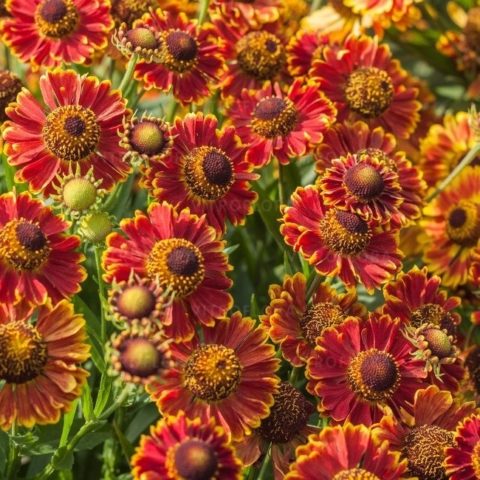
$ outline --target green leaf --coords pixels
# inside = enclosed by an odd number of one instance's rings
[[[125,434],[126,438],[132,443],[136,443],[139,436],[151,425],[159,418],[159,413],[157,407],[152,402],[144,407],[135,415],[130,423],[127,428]]]
[[[67,444],[69,435],[75,416],[79,400],[77,398],[72,404],[70,411],[64,415],[63,420],[63,428],[59,444],[60,447],[64,447]]]
[[[65,447],[61,447],[54,456],[52,460],[52,463],[55,469],[60,470],[69,470],[72,468],[74,461],[74,456],[72,452],[67,452]]]
[[[100,385],[96,401],[94,410],[94,414],[97,418],[102,413],[106,406],[109,400],[113,382],[113,378],[106,373],[103,373],[101,378]]]
[[[82,395],[82,400],[81,400],[83,416],[87,421],[92,419],[93,417],[93,405],[90,387],[88,383],[89,382],[86,382]]]

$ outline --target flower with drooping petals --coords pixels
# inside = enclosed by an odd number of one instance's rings
[[[74,313],[72,304],[65,299],[53,306],[49,303],[27,309],[22,307],[0,308],[0,428],[7,430],[14,423],[31,429],[35,424],[51,424],[59,421],[62,414],[68,411],[72,402],[80,396],[88,374],[80,365],[89,358],[89,347],[86,340],[85,321],[83,317]]]
[[[291,159],[305,155],[317,144],[323,140],[323,133],[335,120],[336,111],[332,104],[318,89],[312,82],[304,84],[302,80],[296,80],[284,95],[278,83],[273,86],[269,85],[258,91],[243,90],[241,95],[234,103],[229,111],[229,116],[243,142],[249,146],[246,159],[258,167],[263,166],[269,162],[274,155],[283,164],[288,164]]]
[[[215,36],[215,32],[212,25],[205,23],[198,27],[196,20],[191,20],[182,12],[178,14],[158,9],[151,12],[135,23],[135,28],[152,28],[156,32],[160,33],[161,45],[158,59],[154,64],[142,60],[135,66],[135,78],[142,81],[147,89],[155,88],[165,92],[172,89],[174,97],[183,104],[197,103],[209,95],[212,85],[218,82],[223,68],[223,57],[222,48]]]
[[[348,422],[343,425],[324,428],[320,433],[310,435],[307,444],[297,448],[296,462],[292,464],[285,480],[400,480],[406,470],[406,463],[400,460],[398,453],[391,452],[387,442],[380,442],[373,437],[371,431],[363,425],[353,425]]]
[[[103,0],[9,0],[9,11],[11,16],[2,23],[0,29],[4,41],[13,52],[24,62],[30,62],[34,68],[43,67],[51,68],[65,64],[76,63],[74,64],[90,63],[94,54],[107,46],[109,32],[114,25],[110,14],[110,1]]]
[[[217,239],[217,233],[213,227],[209,226],[205,216],[199,217],[190,213],[187,208],[177,212],[169,203],[151,203],[146,214],[137,210],[134,219],[124,219],[120,224],[122,233],[114,232],[107,237],[107,248],[103,257],[104,274],[107,282],[128,280],[132,272],[142,277],[147,277],[158,282],[162,288],[170,290],[174,300],[165,309],[163,323],[167,336],[185,340],[194,336],[194,324],[214,325],[215,319],[223,317],[232,305],[232,297],[226,292],[232,283],[225,273],[231,268],[223,251],[225,243]]]
[[[273,342],[279,344],[284,358],[294,366],[298,367],[304,365],[313,353],[317,340],[327,328],[341,324],[346,317],[351,316],[364,317],[367,309],[357,301],[357,296],[355,292],[340,293],[325,283],[320,284],[313,293],[311,302],[307,303],[307,284],[305,276],[300,272],[292,276],[286,275],[282,285],[272,284],[269,289],[270,302],[265,311],[265,315],[260,316],[261,321],[269,330],[269,335]]]
[[[161,419],[150,428],[150,434],[141,436],[140,444],[131,460],[133,480],[176,480],[180,478],[185,479],[218,479],[241,480],[241,463],[236,456],[225,429],[211,417],[188,417],[181,411],[175,416],[169,416]]]
[[[225,230],[227,220],[234,225],[243,223],[246,216],[254,211],[252,206],[258,195],[251,190],[250,182],[259,177],[252,172],[253,166],[245,160],[245,149],[232,126],[218,130],[218,122],[214,115],[187,114],[183,119],[177,119],[171,132],[173,143],[171,152],[164,157],[162,162],[151,162],[143,176],[143,185],[148,188],[153,198],[158,201],[166,200],[180,208],[189,207],[192,213],[199,215],[206,214],[208,223],[221,232]]]
[[[408,409],[409,402],[412,402],[416,390],[426,385],[423,361],[412,359],[412,347],[401,333],[402,323],[397,319],[393,319],[387,315],[376,315],[363,322],[358,318],[350,317],[337,327],[328,329],[318,341],[315,353],[309,360],[307,366],[308,390],[320,398],[319,410],[324,415],[331,416],[336,422],[349,421],[355,424],[369,425],[381,419],[385,406],[390,408],[397,414],[401,408]]]
[[[412,414],[402,412],[398,418],[392,415],[385,415],[374,428],[374,435],[383,441],[388,440],[392,451],[401,452],[402,457],[408,461],[408,474],[426,480],[447,480],[444,463],[445,459],[445,448],[455,447],[454,430],[458,422],[475,412],[475,405],[472,401],[461,404],[456,403],[450,392],[441,390],[436,386],[432,385],[427,388],[416,392],[414,400]]]
[[[323,51],[323,60],[315,60],[310,75],[321,84],[321,90],[336,104],[339,121],[362,119],[371,126],[381,126],[401,138],[407,138],[414,130],[419,120],[420,103],[416,100],[418,93],[418,89],[405,86],[407,75],[397,60],[392,59],[389,47],[385,44],[379,45],[377,40],[366,36],[348,36],[341,48],[326,46]]]
[[[9,163],[18,168],[16,176],[18,180],[28,182],[31,189],[36,192],[41,191],[47,196],[55,191],[52,184],[57,175],[68,175],[72,165],[78,162],[82,176],[92,168],[94,177],[102,180],[102,188],[109,189],[120,180],[124,179],[130,170],[130,166],[122,161],[123,151],[119,144],[117,131],[122,129],[123,118],[129,113],[125,107],[125,102],[119,91],[112,90],[109,81],[99,82],[95,76],[80,76],[72,70],[64,71],[57,70],[52,72],[48,72],[40,78],[42,104],[29,92],[25,90],[18,95],[17,102],[7,109],[8,120],[4,136]]]
[[[354,213],[342,211],[325,205],[320,191],[316,186],[298,187],[292,195],[292,206],[284,208],[281,229],[285,242],[302,255],[320,274],[330,276],[338,275],[347,287],[352,287],[358,281],[371,291],[383,283],[401,267],[401,253],[398,249],[396,235],[391,232],[384,232],[373,226]]]
[[[30,303],[43,303],[48,296],[55,302],[70,297],[80,290],[80,283],[87,277],[84,268],[79,265],[85,257],[75,250],[81,245],[78,236],[66,235],[68,224],[53,213],[51,208],[45,206],[38,200],[32,199],[29,193],[16,194],[11,192],[0,196],[0,302],[11,302],[22,297]]]
[[[267,332],[263,326],[256,327],[253,320],[236,312],[230,318],[218,321],[213,327],[202,327],[202,340],[195,336],[191,342],[172,344],[173,358],[176,364],[163,382],[153,382],[146,387],[162,414],[175,414],[182,409],[189,415],[200,415],[207,410],[231,435],[233,440],[238,441],[260,426],[261,420],[269,415],[269,409],[273,403],[273,395],[277,392],[278,380],[275,374],[279,363],[272,345],[267,344]]]

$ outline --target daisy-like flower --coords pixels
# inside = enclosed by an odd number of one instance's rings
[[[472,254],[480,239],[480,211],[478,207],[480,203],[480,167],[467,167],[453,180],[451,184],[434,199],[424,210],[424,217],[421,222],[425,232],[420,238],[423,247],[425,263],[431,272],[441,276],[443,285],[454,288],[467,282],[472,261]]]
[[[408,409],[416,390],[425,385],[424,363],[412,358],[412,347],[402,334],[400,321],[387,315],[372,316],[366,322],[351,316],[338,327],[328,329],[318,341],[315,353],[309,360],[307,366],[307,376],[310,380],[307,389],[322,400],[318,407],[322,414],[332,417],[337,422],[347,420],[355,424],[363,424],[368,426],[380,419],[384,408],[388,406],[397,414],[401,408]]]
[[[88,373],[79,365],[88,359],[89,353],[83,317],[74,313],[72,305],[65,299],[53,306],[48,303],[28,309],[22,307],[0,308],[0,427],[6,431],[14,424],[30,428],[36,424],[49,424],[58,422],[62,414],[68,411],[71,404],[80,395]]]
[[[455,445],[447,448],[445,452],[445,470],[450,480],[475,480],[480,478],[480,415],[476,414],[464,419],[457,427],[454,438]]]
[[[203,340],[195,336],[190,343],[172,344],[173,359],[176,363],[163,382],[153,382],[147,385],[147,390],[162,414],[175,414],[182,409],[189,415],[196,416],[208,411],[231,435],[233,440],[238,441],[260,426],[261,420],[267,417],[274,400],[273,395],[277,392],[278,380],[275,374],[279,364],[272,345],[267,344],[268,337],[265,327],[256,327],[253,319],[244,317],[237,311],[230,318],[217,322],[214,327],[202,327]]]
[[[205,23],[198,27],[196,20],[190,20],[183,12],[176,14],[158,9],[151,12],[135,23],[135,28],[152,28],[154,32],[159,32],[161,42],[158,60],[154,63],[143,60],[138,63],[135,69],[135,78],[142,81],[147,89],[155,88],[166,92],[172,89],[175,98],[183,104],[197,103],[209,95],[211,87],[218,82],[223,68],[223,55],[222,48],[217,38],[213,25]]]
[[[108,34],[114,24],[110,15],[110,2],[106,0],[9,0],[9,9],[11,16],[1,24],[0,29],[3,40],[14,53],[24,62],[30,62],[34,68],[41,66],[50,68],[59,66],[63,63],[89,63],[95,53],[105,48],[108,43]]]
[[[353,123],[337,123],[325,133],[324,140],[316,150],[316,168],[320,175],[324,174],[326,168],[332,168],[332,162],[340,157],[355,155],[360,159],[365,155],[371,158],[388,176],[395,177],[400,189],[399,194],[403,200],[398,207],[398,213],[391,215],[391,225],[404,226],[420,217],[422,203],[426,190],[426,185],[422,178],[421,170],[416,167],[406,158],[405,153],[396,150],[396,141],[393,135],[384,131],[382,127],[371,128],[364,121],[357,121]],[[367,183],[365,178],[357,179],[357,189],[361,186],[362,190],[373,186],[372,179]],[[339,170],[347,170],[342,165]],[[333,171],[338,173],[338,167]],[[373,173],[373,178],[379,178]]]
[[[398,453],[391,452],[387,442],[380,442],[373,437],[370,430],[362,425],[355,426],[347,422],[346,424],[332,427],[327,427],[317,434],[310,435],[307,444],[298,448],[296,454],[296,462],[292,464],[285,480],[398,480],[402,478],[406,468],[406,463],[400,460]]]
[[[219,15],[219,9],[222,15],[230,17],[236,21],[247,22],[252,25],[259,26],[266,23],[270,23],[276,21],[279,17],[281,4],[283,3],[279,0],[249,0],[247,3],[240,0],[214,0],[208,5],[212,16]],[[237,20],[239,16],[242,20]]]
[[[401,253],[398,249],[396,235],[391,232],[383,232],[354,213],[335,209],[325,205],[319,190],[316,186],[298,187],[292,195],[292,206],[284,208],[281,229],[285,242],[302,255],[320,274],[328,276],[338,276],[349,287],[355,286],[358,281],[371,291],[383,283],[401,267]]]
[[[366,308],[358,302],[356,294],[353,290],[343,294],[339,293],[333,288],[326,284],[320,284],[312,296],[311,303],[307,302],[307,284],[305,276],[300,272],[292,276],[286,275],[282,285],[275,284],[270,286],[269,291],[270,302],[260,319],[269,330],[269,335],[273,342],[280,345],[283,357],[294,366],[298,367],[304,365],[313,353],[317,340],[327,328],[341,324],[347,316],[365,317]]]
[[[95,76],[80,76],[72,70],[64,71],[57,70],[47,73],[40,78],[40,87],[43,103],[39,102],[31,93],[25,90],[18,95],[17,102],[7,109],[9,119],[4,135],[8,160],[11,165],[19,168],[16,175],[19,181],[27,181],[34,192],[41,191],[47,195],[55,192],[52,183],[56,175],[68,175],[72,164],[79,163],[81,173],[86,174],[92,167],[94,178],[102,180],[102,188],[109,189],[120,180],[124,178],[131,168],[122,160],[123,150],[119,145],[118,135],[117,131],[122,129],[122,122],[127,112],[125,102],[119,91],[112,91],[109,81],[99,82]]]
[[[0,122],[3,122],[8,119],[5,112],[7,107],[10,103],[14,102],[18,94],[22,89],[23,85],[19,77],[15,74],[7,70],[2,70],[0,73]]]
[[[233,127],[227,127],[221,130],[217,129],[218,123],[214,115],[189,114],[182,119],[177,119],[171,133],[174,139],[171,151],[162,161],[153,163],[144,173],[145,184],[156,201],[166,200],[180,208],[190,207],[191,212],[199,215],[206,214],[208,223],[223,233],[227,220],[236,225],[243,223],[246,216],[252,212],[252,205],[258,195],[250,189],[250,182],[259,177],[252,172],[253,165],[245,160],[245,148],[241,143]]]
[[[150,430],[150,435],[143,435],[134,455],[131,460],[133,480],[147,480],[209,479],[241,480],[241,463],[236,456],[226,431],[213,418],[205,416],[188,418],[184,412],[180,412],[175,416],[169,416],[158,421]]]
[[[421,105],[417,100],[418,89],[406,86],[408,75],[397,60],[392,59],[389,47],[385,44],[379,45],[376,39],[365,36],[349,36],[341,47],[325,47],[323,51],[323,60],[314,60],[310,75],[321,84],[321,90],[336,104],[339,121],[361,119],[371,126],[381,126],[401,138],[407,138],[414,130],[419,120],[419,112]]]
[[[111,0],[111,13],[115,23],[119,26],[124,22],[129,28],[133,27],[133,23],[151,10],[159,7],[160,0]]]
[[[9,302],[22,298],[32,303],[43,303],[48,296],[55,302],[70,297],[80,290],[80,283],[87,277],[84,268],[79,265],[85,257],[76,251],[80,244],[79,237],[64,234],[68,228],[68,224],[52,212],[51,208],[44,206],[40,201],[32,199],[28,193],[23,193],[17,196],[11,192],[0,196],[0,302]]]
[[[120,224],[122,233],[113,233],[107,237],[107,248],[103,257],[103,265],[107,282],[128,280],[132,272],[142,277],[147,277],[158,282],[162,288],[167,289],[173,294],[173,301],[166,307],[163,322],[167,335],[176,339],[190,339],[194,334],[194,324],[214,325],[215,319],[223,317],[232,306],[232,297],[225,291],[232,285],[225,273],[231,268],[223,251],[225,243],[217,239],[217,233],[213,227],[209,226],[205,216],[199,217],[190,213],[187,208],[178,212],[169,204],[165,202],[161,204],[153,203],[149,206],[148,215],[138,211],[133,219],[124,219]]]
[[[419,165],[423,172],[425,179],[429,186],[434,186],[440,181],[447,177],[450,172],[457,166],[460,161],[477,142],[475,132],[470,123],[470,115],[465,112],[459,112],[453,115],[448,113],[444,116],[442,124],[435,124],[431,126],[426,135],[420,144],[420,161]]]
[[[244,466],[249,466],[256,462],[262,454],[266,453],[270,445],[275,480],[282,480],[288,471],[290,462],[295,459],[295,449],[306,442],[309,435],[318,431],[318,427],[312,427],[307,424],[309,418],[316,408],[308,401],[302,393],[287,382],[281,382],[278,393],[274,395],[274,403],[267,418],[263,419],[259,428],[255,430],[241,442],[235,445],[236,451]]]
[[[385,415],[374,428],[374,435],[381,440],[387,440],[392,451],[401,452],[402,457],[408,461],[408,472],[410,476],[417,477],[422,480],[447,480],[444,464],[446,447],[455,447],[454,430],[458,422],[475,412],[475,404],[471,402],[456,404],[450,392],[441,390],[436,386],[432,385],[427,388],[416,392],[413,405],[413,414],[402,412],[398,418],[392,415]]]
[[[309,152],[314,146],[322,141],[325,130],[332,125],[335,120],[336,111],[334,106],[320,91],[314,83],[310,82],[304,84],[299,78],[289,88],[285,95],[279,85],[267,85],[259,91],[243,90],[241,95],[234,103],[229,111],[229,116],[243,142],[249,146],[246,158],[257,167],[261,167],[268,163],[274,155],[283,164],[288,164],[291,159],[302,156]]]
[[[123,382],[145,385],[153,381],[162,381],[165,377],[169,369],[173,367],[174,363],[171,357],[170,341],[165,339],[164,333],[153,325],[141,326],[137,324],[113,336],[109,347],[110,361],[114,374],[118,374]]]

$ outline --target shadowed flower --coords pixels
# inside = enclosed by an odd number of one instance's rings
[[[171,152],[165,156],[161,162],[152,162],[143,175],[143,185],[148,189],[155,200],[160,201],[165,200],[180,208],[189,207],[192,213],[199,215],[206,214],[208,223],[221,232],[225,231],[227,219],[234,225],[243,224],[246,216],[253,211],[252,205],[258,195],[251,190],[250,182],[259,177],[252,172],[253,166],[245,160],[245,148],[241,143],[233,127],[227,127],[221,130],[217,129],[218,123],[214,115],[187,114],[182,120],[177,119],[170,134],[174,138]]]
[[[228,114],[238,133],[244,144],[249,145],[246,158],[257,167],[261,167],[268,163],[274,155],[283,164],[288,164],[293,158],[302,156],[308,153],[314,146],[322,141],[324,132],[335,120],[336,111],[332,104],[318,89],[312,82],[304,84],[302,80],[296,80],[284,95],[278,83],[273,86],[269,85],[258,91],[244,90],[234,103]]]
[[[251,433],[252,429],[259,427],[261,420],[267,417],[277,389],[278,379],[275,375],[279,362],[275,357],[275,351],[272,345],[267,344],[267,331],[262,327],[255,328],[255,322],[251,318],[243,317],[237,312],[228,319],[218,321],[214,327],[202,327],[203,341],[196,337],[190,342],[172,344],[172,352],[176,366],[167,373],[167,378],[162,382],[153,382],[146,387],[162,414],[174,414],[183,409],[190,416],[200,415],[206,411],[218,421],[236,442]]]
[[[0,122],[3,122],[8,119],[5,112],[7,107],[10,103],[15,101],[18,94],[22,89],[22,82],[19,77],[15,74],[7,70],[0,70]]]
[[[339,121],[362,119],[371,126],[382,126],[387,130],[402,138],[407,138],[414,130],[419,118],[420,103],[416,100],[418,93],[418,89],[405,86],[408,75],[402,68],[397,60],[392,60],[388,45],[378,45],[377,40],[364,36],[348,36],[341,48],[326,46],[323,51],[323,60],[314,61],[310,74],[316,80],[320,82],[322,91],[334,102],[338,110]]]
[[[357,297],[354,291],[341,294],[325,283],[319,285],[312,295],[312,300],[308,304],[306,278],[301,272],[292,276],[286,275],[282,285],[271,285],[269,289],[270,303],[266,308],[265,315],[260,316],[261,321],[269,330],[269,335],[273,342],[279,344],[284,358],[296,367],[304,365],[313,353],[317,340],[327,328],[341,324],[347,316],[365,317],[366,308],[357,301]]]
[[[406,469],[405,461],[400,462],[399,454],[390,452],[388,442],[380,442],[373,437],[369,429],[362,425],[355,426],[349,423],[339,426],[327,427],[317,434],[310,435],[307,444],[299,447],[296,453],[297,460],[290,468],[285,480],[401,480]]]
[[[125,177],[130,170],[129,165],[122,161],[123,151],[119,144],[117,131],[122,129],[123,118],[129,113],[125,107],[125,102],[119,91],[112,90],[109,81],[99,82],[97,78],[92,76],[80,76],[72,70],[64,71],[56,71],[47,73],[40,78],[42,104],[29,92],[25,90],[18,95],[17,102],[7,109],[9,119],[4,135],[9,164],[19,168],[15,177],[20,181],[27,181],[34,192],[42,191],[46,196],[54,192],[52,184],[56,176],[69,174],[72,164],[78,163],[82,175],[87,173],[92,167],[94,178],[102,180],[102,188],[109,189],[117,182]]]
[[[2,23],[0,29],[3,40],[13,52],[24,62],[30,62],[35,69],[40,66],[49,68],[72,63],[78,64],[90,62],[95,53],[107,47],[107,36],[113,26],[113,22],[110,14],[110,2],[106,0],[9,0],[9,11],[11,16]]]
[[[357,281],[364,285],[369,290],[376,288],[383,283],[401,267],[401,253],[398,249],[396,235],[391,232],[383,232],[354,213],[342,211],[325,205],[319,189],[313,186],[298,187],[292,195],[292,206],[284,208],[281,229],[285,242],[302,255],[320,274],[328,276],[337,276],[349,287],[355,286]]]
[[[400,452],[403,458],[408,461],[408,473],[422,480],[447,480],[444,464],[445,458],[445,448],[455,447],[454,430],[457,423],[475,411],[475,404],[471,402],[456,404],[450,392],[440,390],[435,386],[430,386],[425,389],[416,391],[413,406],[413,414],[402,412],[398,419],[392,415],[385,415],[378,424],[374,426],[374,435],[383,441],[388,440],[391,451]]]
[[[11,192],[0,196],[0,302],[9,302],[22,298],[31,303],[43,303],[48,296],[55,302],[72,295],[80,290],[80,284],[86,277],[85,270],[79,264],[85,257],[75,251],[80,245],[79,237],[65,234],[69,225],[52,212],[51,208],[44,206],[40,201],[32,199],[28,193],[17,195]]]
[[[75,314],[72,305],[65,299],[53,306],[49,303],[30,309],[13,307],[9,309],[0,308],[0,427],[6,431],[14,423],[31,429],[36,424],[49,424],[58,422],[62,414],[68,411],[72,402],[80,396],[88,374],[80,365],[89,358],[89,347],[86,341],[85,322],[83,317]]]
[[[188,418],[184,412],[180,412],[175,416],[169,416],[160,420],[150,428],[150,434],[141,436],[140,444],[131,460],[133,480],[172,480],[183,479],[200,480],[204,479],[219,480],[241,480],[241,463],[237,458],[229,440],[228,434],[214,419],[204,416]]]
[[[190,213],[188,208],[177,212],[169,203],[151,203],[147,214],[137,211],[134,219],[124,219],[120,224],[122,233],[113,233],[107,237],[107,248],[103,257],[104,274],[107,282],[128,280],[132,272],[142,277],[147,277],[158,282],[161,287],[170,291],[174,300],[165,309],[163,323],[167,336],[185,340],[194,336],[194,324],[214,325],[216,318],[223,318],[232,305],[232,299],[226,290],[232,285],[225,273],[231,268],[223,251],[225,243],[217,239],[217,233],[214,228],[208,225],[205,216],[199,217]]]
[[[416,390],[425,385],[424,363],[412,358],[412,348],[401,332],[401,322],[386,315],[374,316],[363,322],[355,317],[350,317],[337,327],[328,329],[318,341],[316,351],[308,362],[306,375],[310,380],[307,387],[310,392],[321,398],[319,409],[323,415],[331,416],[337,423],[347,420],[355,424],[370,425],[381,418],[385,407],[390,407],[396,415],[402,408],[406,408],[413,399]]]

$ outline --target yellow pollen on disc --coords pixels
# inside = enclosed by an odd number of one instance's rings
[[[160,63],[170,70],[177,73],[184,73],[191,70],[198,63],[198,53],[199,47],[197,41],[193,36],[186,32],[178,30],[170,30],[162,33],[162,46],[160,54]]]
[[[192,293],[203,280],[205,275],[204,260],[201,251],[192,243],[185,239],[177,238],[158,240],[153,247],[147,259],[146,266],[146,270],[149,277],[153,279],[159,279],[162,287],[172,289],[176,296],[183,297]]]
[[[10,267],[17,271],[35,271],[41,268],[47,260],[51,251],[48,240],[38,225],[23,219],[14,219],[7,223],[4,227],[0,229],[0,258],[4,260]]]
[[[317,338],[322,335],[322,334],[326,328],[340,324],[344,320],[345,316],[343,311],[339,306],[332,303],[322,302],[309,305],[306,311],[300,320],[300,324],[301,330],[305,338],[311,346],[315,346]]]
[[[344,87],[344,93],[346,101],[351,110],[366,118],[375,118],[381,115],[390,105],[393,98],[394,90],[392,80],[386,71],[373,67],[364,67],[353,71],[350,75]]]
[[[268,97],[259,101],[252,114],[251,125],[253,131],[258,134],[266,138],[274,138],[278,136],[285,137],[293,130],[296,124],[298,115],[297,109],[289,98]]]
[[[468,201],[461,201],[455,205],[447,212],[446,223],[447,234],[452,241],[462,246],[469,247],[476,245],[480,237],[480,213],[479,208],[475,203]]]
[[[0,325],[0,380],[4,380],[8,383],[22,384],[38,376],[42,371],[47,361],[48,355],[46,344],[44,343],[40,334],[35,327],[30,324],[23,321],[18,321]]]
[[[183,378],[184,386],[193,394],[203,400],[210,401],[216,401],[224,399],[234,393],[237,388],[240,381],[242,369],[240,362],[234,350],[223,345],[213,344],[199,346],[193,352],[186,362],[183,373]]]
[[[374,474],[366,470],[359,468],[353,468],[355,469],[344,470],[339,472],[334,476],[332,480],[382,480]]]
[[[47,37],[56,38],[64,38],[76,30],[79,19],[79,13],[73,1],[71,0],[43,0],[37,7],[35,14],[35,21],[41,33]]]
[[[85,159],[95,152],[99,142],[101,130],[97,122],[96,116],[90,109],[77,105],[59,106],[49,114],[46,120],[42,133],[45,144],[52,154],[58,158],[65,161],[79,161]]]

